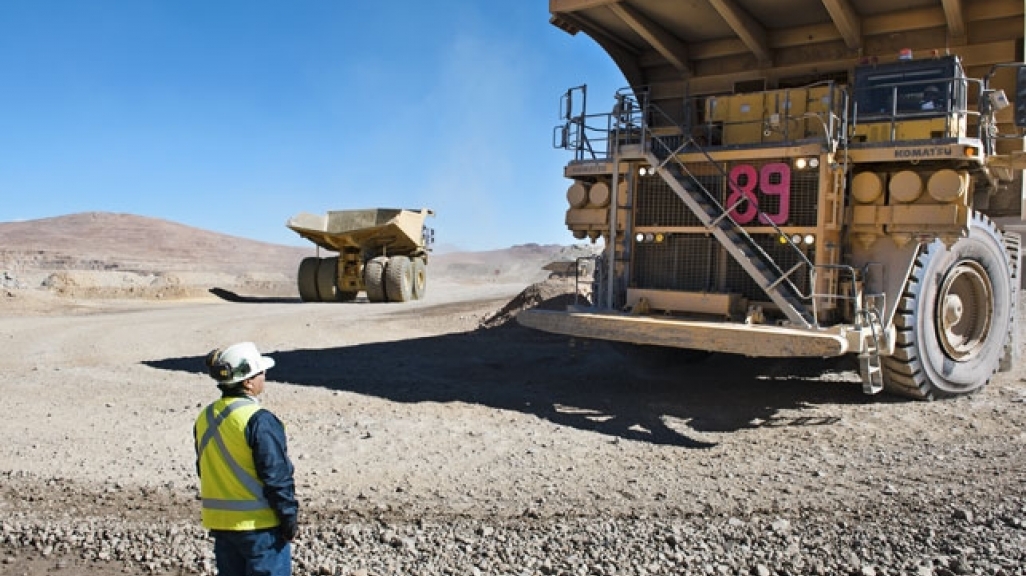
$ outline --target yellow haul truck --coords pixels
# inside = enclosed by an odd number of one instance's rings
[[[550,0],[551,23],[571,34],[586,33],[612,56],[630,85],[616,94],[611,113],[588,114],[586,86],[565,93],[553,144],[575,154],[563,171],[568,180],[566,224],[576,238],[603,239],[606,249],[597,266],[593,307],[522,312],[518,322],[531,328],[579,337],[768,357],[858,356],[864,390],[928,399],[965,394],[985,386],[996,370],[1009,368],[1014,361],[1021,237],[994,221],[1022,222],[1023,127],[1026,123],[1026,73],[1023,68],[1023,0],[775,0],[690,0]]]
[[[306,258],[301,261],[297,276],[297,284],[301,299],[305,302],[342,302],[354,300],[360,291],[364,291],[370,302],[404,302],[423,298],[426,292],[428,255],[434,241],[434,231],[423,223],[433,212],[427,209],[417,210],[374,208],[366,209],[330,211],[323,215],[301,213],[287,220],[286,226],[325,250],[336,252],[335,256]]]

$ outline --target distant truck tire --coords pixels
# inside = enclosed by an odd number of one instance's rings
[[[370,302],[383,302],[387,301],[385,286],[385,271],[388,261],[388,257],[380,256],[372,259],[367,262],[364,267],[364,281],[367,297]]]
[[[388,300],[394,302],[405,302],[410,301],[413,297],[413,287],[414,281],[413,264],[409,257],[403,256],[393,256],[388,261],[385,274],[385,284]]]
[[[1009,337],[1014,311],[1012,275],[1009,256],[1000,233],[989,219],[979,213],[974,213],[967,236],[960,239],[948,250],[939,240],[921,248],[899,300],[894,321],[897,330],[895,355],[883,358],[884,387],[890,392],[921,399],[937,399],[971,393],[985,386],[999,367]]]
[[[418,300],[423,299],[426,293],[427,281],[427,267],[424,259],[419,257],[412,260],[413,268],[413,277],[412,294],[414,300]]]
[[[1011,370],[1019,362],[1019,344],[1018,315],[1019,291],[1021,287],[1022,249],[1022,241],[1020,233],[1004,232],[1003,235],[1005,247],[1010,259],[1011,293],[1012,311],[1009,332],[1009,338],[1002,355],[998,371],[1006,372]]]
[[[318,269],[320,263],[320,259],[315,257],[309,257],[302,260],[299,267],[297,277],[297,284],[300,297],[303,302],[315,302],[319,301],[317,286]]]
[[[338,260],[335,258],[322,258],[317,269],[317,291],[320,301],[325,302],[335,302],[340,300],[337,282]]]

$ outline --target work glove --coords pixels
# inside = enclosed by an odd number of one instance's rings
[[[297,518],[293,517],[282,520],[279,526],[279,533],[283,540],[287,542],[292,542],[295,538],[298,531],[298,525]]]

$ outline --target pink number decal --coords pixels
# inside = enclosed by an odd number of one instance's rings
[[[779,196],[779,211],[775,214],[760,214],[760,223],[772,222],[777,225],[782,225],[786,223],[789,217],[790,191],[790,167],[784,163],[770,163],[763,166],[760,171],[759,187],[761,192],[766,196]]]
[[[740,201],[744,196],[748,199],[730,212],[731,217],[739,224],[749,224],[754,218],[758,211],[758,200],[755,193],[758,182],[757,172],[753,166],[745,164],[740,164],[733,167],[728,176],[731,192],[728,196],[726,203],[729,209]]]

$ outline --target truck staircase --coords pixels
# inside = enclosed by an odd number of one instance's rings
[[[649,148],[643,151],[643,156],[656,171],[736,261],[757,283],[793,325],[808,328],[816,325],[815,318],[803,301],[805,297],[790,279],[793,274],[803,269],[808,273],[812,270],[812,264],[803,253],[787,240],[800,256],[798,264],[784,272],[776,263],[729,214],[736,206],[724,208],[708,190],[689,172],[684,164],[677,159],[677,155],[682,149],[701,150],[693,139],[687,139],[676,151],[670,148],[657,137],[653,136]]]

